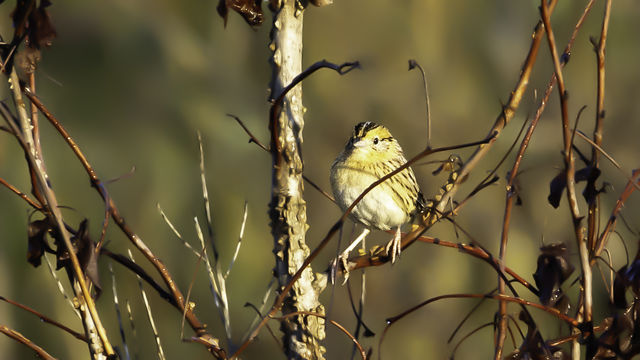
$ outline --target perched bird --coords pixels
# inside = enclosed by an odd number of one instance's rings
[[[340,208],[344,211],[373,183],[407,162],[400,146],[386,127],[372,122],[363,122],[356,125],[353,133],[345,147],[332,164],[330,178],[333,194]],[[354,222],[364,225],[365,229],[348,247],[339,257],[345,265],[349,252],[357,246],[368,234],[373,229],[385,230],[396,229],[395,235],[385,248],[394,263],[401,250],[400,242],[401,236],[400,229],[402,225],[412,222],[416,215],[424,211],[426,206],[424,197],[419,188],[412,169],[408,167],[376,186],[356,205],[349,215]]]

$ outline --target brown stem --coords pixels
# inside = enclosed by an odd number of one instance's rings
[[[606,0],[605,7],[600,38],[597,44],[591,39],[593,43],[596,56],[597,76],[596,105],[596,116],[593,137],[594,143],[600,147],[602,144],[602,134],[605,115],[604,103],[605,97],[605,50],[612,4],[611,0]],[[589,204],[588,217],[588,243],[590,252],[595,250],[595,244],[598,233],[597,225],[598,213],[598,200],[599,196],[597,193],[595,199]],[[591,166],[593,171],[599,167],[599,151],[595,146],[592,150]]]
[[[97,190],[108,209],[113,220],[134,245],[147,259],[156,269],[167,286],[171,295],[175,300],[181,313],[185,311],[185,305],[184,298],[164,263],[158,258],[153,253],[142,240],[126,223],[113,200],[108,194],[100,179],[96,175],[95,171],[73,139],[63,126],[32,92],[28,87],[23,88],[24,93],[29,99],[43,114],[56,129],[71,148],[74,153],[85,169],[90,179],[92,186]],[[197,336],[202,338],[204,343],[208,344],[208,349],[217,357],[221,359],[226,358],[224,350],[220,348],[218,340],[208,333],[204,324],[200,322],[192,310],[190,308],[186,310],[186,318],[192,328],[196,333]]]
[[[33,350],[39,358],[46,360],[57,360],[43,349],[37,345],[20,333],[12,329],[11,329],[4,325],[0,325],[0,333],[3,333],[9,337],[23,344]]]
[[[473,294],[448,294],[434,297],[424,301],[397,315],[386,320],[387,324],[380,338],[378,348],[379,354],[378,358],[382,360],[381,353],[382,343],[389,329],[400,320],[408,315],[433,302],[445,299],[460,298],[475,298],[490,299],[511,302],[539,309],[552,315],[570,325],[571,327],[576,328],[579,326],[579,321],[565,315],[561,312],[554,308],[531,302],[520,298],[503,295]]]
[[[86,336],[77,332],[58,322],[27,306],[16,302],[6,298],[4,296],[0,296],[0,300],[6,302],[30,313],[36,316],[43,322],[53,325],[70,334],[81,341],[88,342],[88,340]]]
[[[541,0],[541,8],[540,6],[541,17],[546,29],[548,44],[551,54],[557,79],[561,107],[562,119],[562,129],[564,145],[564,156],[567,197],[572,218],[577,245],[579,250],[582,275],[582,296],[584,300],[582,309],[585,322],[589,324],[592,318],[592,279],[584,228],[581,224],[581,218],[578,206],[575,185],[575,161],[572,151],[572,134],[569,123],[567,100],[567,95],[561,66],[558,54],[554,34],[550,22],[550,14],[548,6],[545,0]]]
[[[546,88],[544,95],[536,112],[536,114],[523,139],[514,164],[509,174],[505,210],[501,240],[500,255],[501,262],[504,262],[504,256],[506,252],[506,246],[508,239],[508,233],[513,202],[517,189],[513,189],[513,184],[520,166],[522,159],[530,141],[532,135],[543,113],[557,78],[554,72]],[[499,317],[498,331],[496,344],[495,359],[502,359],[502,350],[506,334],[507,323],[506,310],[506,302],[501,301],[498,309]],[[575,26],[569,41],[563,53],[568,56],[570,52],[577,34],[593,5],[596,0],[590,0]],[[498,290],[500,294],[505,294],[505,288],[503,279],[499,277],[499,281]],[[560,64],[563,68],[566,64],[565,60]]]
[[[85,318],[85,324],[91,322],[98,337],[102,347],[94,349],[98,352],[104,352],[107,356],[111,356],[115,353],[109,341],[105,330],[103,326],[81,267],[59,209],[56,197],[49,184],[48,176],[44,167],[44,163],[37,155],[34,146],[32,127],[30,120],[26,112],[26,106],[23,100],[19,81],[15,69],[12,69],[9,80],[12,85],[12,91],[20,121],[20,129],[16,123],[7,119],[8,124],[12,127],[14,134],[29,147],[24,153],[30,168],[33,186],[42,194],[44,200],[42,204],[46,206],[48,215],[57,228],[68,253],[71,264],[70,268],[78,285],[76,293],[80,292],[91,319]]]
[[[6,187],[28,203],[30,206],[37,210],[42,210],[42,206],[35,201],[30,198],[29,197],[29,196],[22,192],[14,186],[2,178],[0,178],[0,184],[1,184]]]

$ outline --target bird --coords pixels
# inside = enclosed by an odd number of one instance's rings
[[[407,162],[400,145],[385,126],[368,121],[357,124],[343,151],[338,155],[331,166],[330,175],[331,186],[336,202],[344,213],[358,197],[371,185]],[[403,170],[371,189],[352,210],[349,214],[351,221],[364,226],[364,230],[345,250],[339,257],[343,264],[347,276],[346,260],[350,252],[374,229],[385,231],[395,229],[395,235],[386,246],[387,253],[393,264],[401,252],[401,227],[414,221],[417,215],[424,212],[427,206],[411,166]],[[333,265],[337,265],[337,258]]]

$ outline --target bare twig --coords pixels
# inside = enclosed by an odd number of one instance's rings
[[[210,287],[221,320],[224,324],[228,342],[231,343],[231,331],[229,309],[226,288],[226,282],[221,273],[219,261],[212,265],[207,252],[203,234],[197,217],[194,217],[196,232],[198,238],[202,249],[202,252],[208,274]]]
[[[247,219],[248,207],[248,202],[245,201],[243,211],[243,215],[241,225],[240,232],[235,250],[227,270],[222,278],[226,279],[229,275],[239,253],[243,238]]]
[[[17,108],[22,130],[17,127],[17,125],[6,116],[7,123],[19,139],[27,145],[28,151],[24,152],[35,180],[34,186],[43,196],[50,216],[57,229],[68,252],[71,263],[71,269],[77,282],[88,311],[98,336],[103,347],[102,351],[108,356],[114,355],[115,353],[107,337],[106,331],[102,325],[99,315],[85,279],[85,275],[81,267],[59,209],[56,197],[50,187],[50,183],[42,159],[36,156],[31,129],[31,123],[26,112],[25,105],[22,99],[22,94],[20,90],[20,84],[15,69],[12,69],[10,79],[12,86],[12,92]]]
[[[30,198],[30,197],[2,178],[0,178],[0,184],[1,184],[17,195],[24,200],[32,207],[37,210],[42,210],[42,206],[35,201]]]
[[[416,68],[418,68],[422,76],[424,86],[425,94],[426,118],[427,138],[426,147],[427,149],[431,147],[431,112],[430,99],[428,89],[428,84],[426,75],[424,70],[420,64],[415,60],[411,59],[409,62],[409,70]]]
[[[158,351],[158,357],[160,360],[164,360],[165,358],[160,338],[153,318],[153,314],[150,308],[150,305],[146,293],[143,286],[142,280],[138,275],[137,277],[138,283],[140,291],[150,324],[153,332],[157,347]],[[135,263],[132,252],[128,248],[128,254],[131,261]]]
[[[615,228],[618,216],[622,210],[623,206],[627,199],[637,188],[640,183],[640,169],[637,169],[632,172],[632,177],[628,182],[625,188],[619,197],[606,225],[600,236],[597,240],[594,255],[591,260],[591,265],[593,265],[601,252],[602,252],[608,241],[608,238]]]
[[[199,161],[201,183],[203,199],[205,214],[207,222],[208,237],[212,247],[214,258],[214,263],[217,264],[219,256],[213,235],[213,229],[211,212],[210,207],[210,201],[208,193],[206,178],[205,165],[203,146],[201,134],[197,130],[197,135],[199,148],[200,162]]]
[[[76,338],[84,342],[89,342],[86,336],[73,330],[62,324],[29,307],[11,300],[3,296],[0,296],[0,301],[4,301],[19,308],[28,312],[38,317],[42,322],[50,324],[57,327],[66,332],[70,334]]]
[[[39,358],[46,360],[55,360],[55,358],[48,353],[43,349],[37,345],[20,333],[12,329],[11,329],[4,325],[0,324],[0,332],[13,339],[19,342],[33,350]]]
[[[605,112],[604,102],[605,98],[605,52],[612,2],[611,0],[606,0],[601,32],[599,41],[596,43],[595,39],[591,38],[596,56],[597,76],[596,105],[596,117],[593,135],[594,143],[598,146],[602,146],[602,134],[604,122]],[[593,201],[589,204],[588,219],[588,238],[589,250],[593,252],[598,231],[596,226],[599,210],[597,201]],[[592,149],[591,166],[595,169],[599,168],[599,152],[595,147]],[[598,198],[598,194],[596,194],[596,199]]]
[[[112,289],[115,309],[118,322],[119,330],[125,354],[125,359],[130,360],[129,348],[127,343],[123,324],[118,296],[117,292],[116,279],[113,269],[112,263],[110,261],[108,264],[109,271],[111,275],[112,281]]]
[[[565,168],[567,195],[569,206],[573,220],[574,229],[580,255],[582,274],[584,305],[584,322],[591,323],[592,299],[592,293],[591,270],[589,266],[589,259],[584,231],[584,227],[580,225],[580,212],[578,206],[575,185],[575,162],[572,151],[571,132],[568,116],[567,95],[552,28],[550,22],[550,14],[546,1],[541,0],[541,16],[547,30],[547,38],[552,58],[557,79],[561,105]]]
[[[44,256],[45,261],[50,274],[57,285],[58,290],[65,300],[69,306],[72,311],[77,315],[80,320],[82,320],[82,316],[74,303],[71,299],[67,294],[62,283],[58,277],[48,257]]]
[[[106,189],[93,168],[72,137],[57,119],[31,91],[28,87],[23,88],[24,93],[38,108],[60,134],[70,147],[83,166],[90,179],[92,186],[96,189],[108,208],[111,216],[116,224],[132,243],[147,259],[155,268],[167,286],[170,294],[181,313],[185,310],[184,298],[164,263],[160,260],[133,230],[129,227],[120,213],[114,201],[108,194]],[[210,334],[203,323],[202,324],[193,311],[189,310],[186,315],[187,320],[197,336],[202,338],[202,343],[207,345],[210,352],[218,358],[226,358],[226,353],[219,345],[219,341]]]
[[[450,358],[452,359],[456,358],[454,356],[457,350],[462,344],[464,341],[476,333],[485,328],[494,325],[494,322],[488,322],[477,327],[464,336],[463,337],[454,347],[451,353],[451,357]]]
[[[227,116],[234,118],[238,124],[242,127],[245,132],[250,138],[249,142],[253,142],[262,149],[268,152],[272,151],[263,144],[260,140],[255,137],[242,121],[240,118],[232,114],[227,114]],[[314,188],[331,201],[335,203],[333,196],[324,190],[313,181],[304,174],[302,176],[305,181]]]
[[[136,263],[132,261],[127,257],[121,254],[114,253],[104,248],[101,250],[101,254],[105,255],[112,259],[118,263],[124,266],[141,278],[154,288],[160,297],[164,299],[174,306],[179,309],[179,307],[174,298],[159,284],[141,267]]]
[[[503,295],[473,294],[448,294],[434,297],[424,301],[408,309],[401,313],[386,320],[387,324],[380,338],[378,349],[379,354],[378,358],[382,360],[381,353],[381,346],[387,333],[392,326],[405,317],[410,314],[433,302],[445,299],[460,298],[482,298],[496,300],[502,300],[515,303],[534,308],[544,311],[565,322],[573,328],[576,328],[580,325],[578,321],[565,315],[557,309],[528,301],[518,297],[514,297]]]

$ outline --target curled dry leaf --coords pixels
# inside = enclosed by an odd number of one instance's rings
[[[261,6],[261,0],[219,0],[217,11],[224,21],[225,27],[227,23],[229,8],[241,15],[246,22],[251,26],[257,26],[261,25],[264,19],[264,15]]]
[[[73,246],[82,270],[95,286],[98,295],[98,297],[101,291],[101,287],[99,279],[98,266],[98,255],[95,250],[95,243],[90,239],[88,220],[84,219],[80,224],[76,233],[71,239],[71,242]],[[65,246],[62,242],[56,242],[57,248],[57,269],[64,267],[71,267],[71,262],[69,254]]]
[[[523,342],[517,350],[503,358],[506,360],[539,359],[549,359],[560,360],[571,359],[561,348],[549,346],[545,342],[541,342],[542,337],[540,335],[539,330],[536,324],[526,313],[521,311],[519,316],[520,320],[527,324],[528,330]]]
[[[586,184],[582,194],[585,199],[589,204],[593,202],[598,194],[604,192],[605,186],[604,186],[599,189],[596,188],[595,183],[601,172],[598,168],[588,166],[575,172],[575,179],[576,183],[586,181]],[[559,206],[566,184],[566,175],[564,171],[554,177],[550,183],[550,191],[548,197],[549,202],[555,209]]]
[[[565,314],[569,309],[569,301],[562,291],[561,285],[571,274],[574,270],[573,266],[568,260],[568,252],[565,243],[556,243],[541,247],[541,253],[538,258],[536,271],[533,276],[539,291],[539,298],[542,304],[546,306],[552,306]]]
[[[603,320],[602,324],[605,330],[598,338],[597,347],[594,352],[593,359],[631,359],[640,354],[640,299],[635,298],[631,305],[624,309],[620,310],[612,316]]]
[[[15,8],[11,15],[14,25],[16,38],[21,38],[28,35],[28,41],[27,46],[38,49],[42,47],[50,46],[57,34],[50,17],[47,9],[52,3],[48,0],[41,0],[39,6],[35,7],[35,1],[18,0]]]
[[[36,220],[31,222],[28,226],[27,230],[28,240],[27,261],[37,268],[41,263],[41,259],[44,254],[45,250],[50,248],[46,242],[46,235],[50,227],[48,221],[44,220]]]

